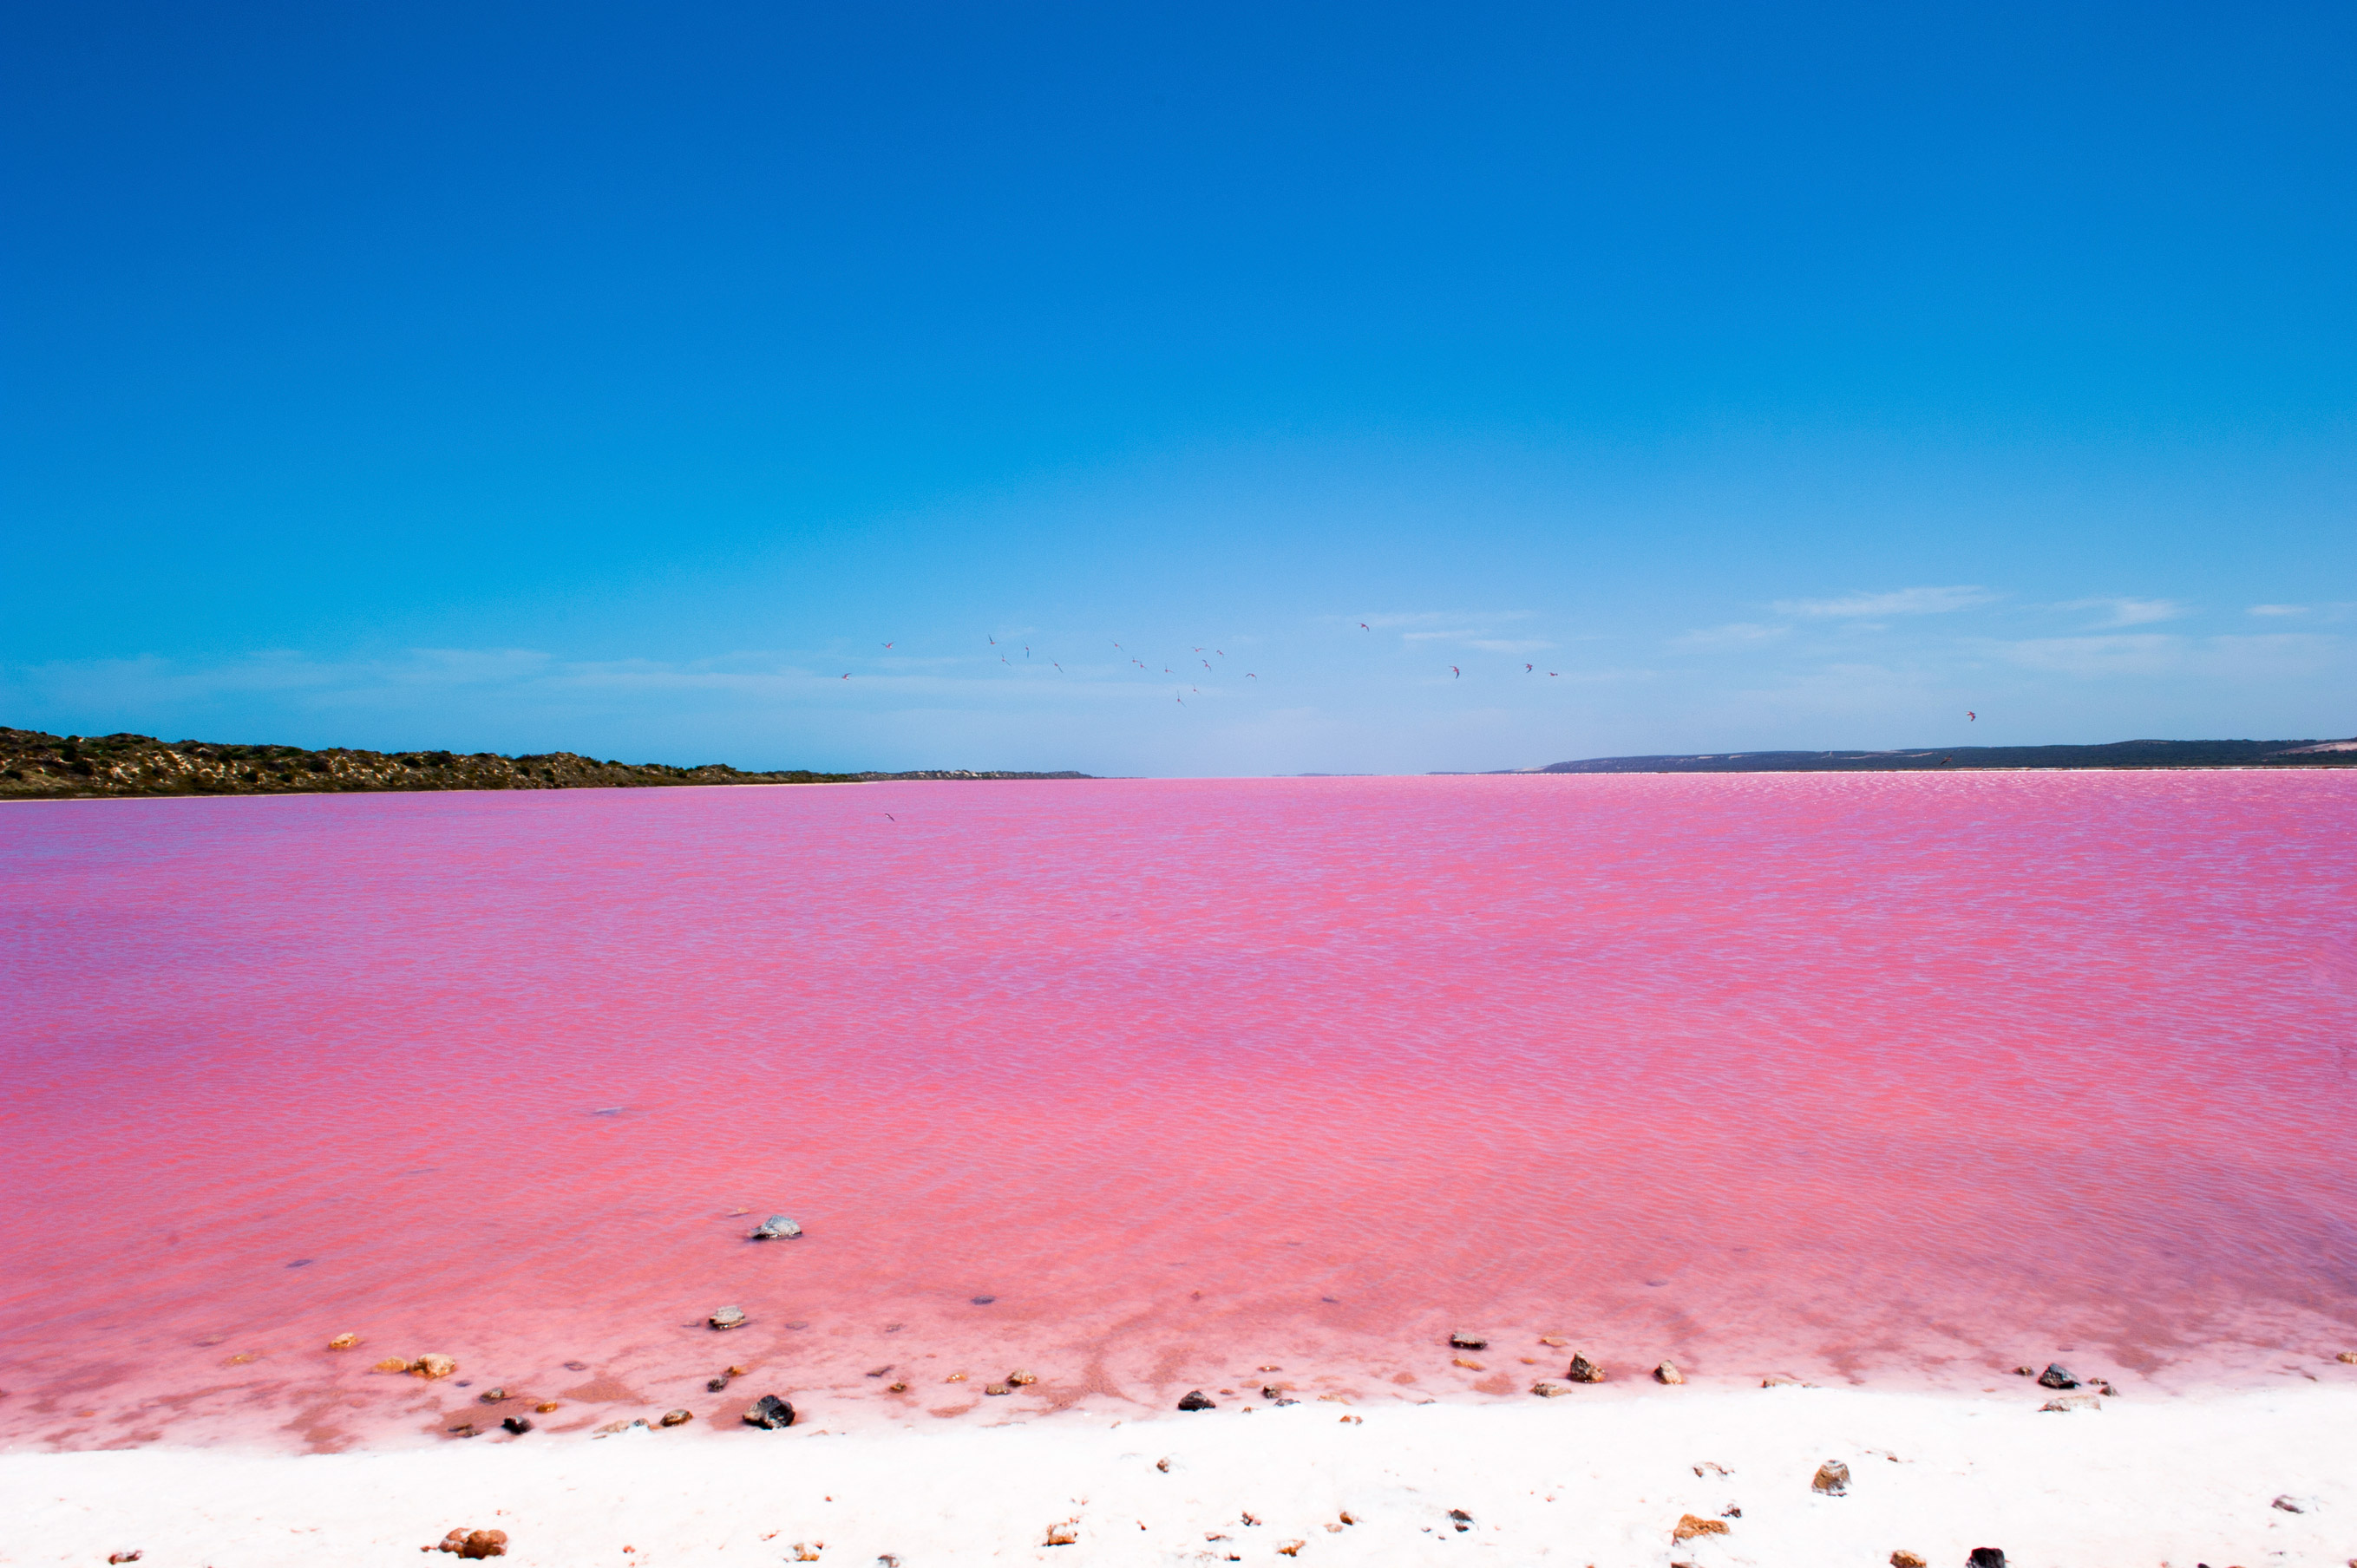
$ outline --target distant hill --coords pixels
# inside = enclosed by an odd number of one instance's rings
[[[695,767],[600,761],[566,752],[512,757],[435,750],[389,753],[347,748],[311,751],[295,746],[185,741],[167,743],[146,736],[64,736],[0,726],[0,800],[180,795],[242,795],[330,792],[662,787],[694,785],[834,783],[900,779],[1081,779],[1084,774],[963,771],[825,773],[802,769],[748,773],[719,763]]]
[[[1519,771],[1551,773],[1690,773],[1947,770],[2002,768],[2118,768],[2357,766],[2357,740],[2222,740],[2179,741],[2143,739],[2105,744],[2018,746],[1964,746],[1876,751],[1776,751],[1609,757],[1568,761]]]

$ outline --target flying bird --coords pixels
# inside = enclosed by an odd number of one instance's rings
[[[888,651],[895,645],[889,641],[882,645]]]
[[[1967,717],[1969,722],[1976,722],[1976,713],[1968,710]]]
[[[1257,677],[1255,673],[1248,672],[1245,678],[1252,679],[1256,679]]]
[[[1451,666],[1452,673],[1452,678],[1461,679],[1461,671],[1458,666]]]
[[[1555,677],[1559,675],[1559,672],[1554,671],[1549,671],[1550,677]]]
[[[849,672],[842,674],[841,679],[842,679],[846,681],[851,678]]]
[[[1360,625],[1361,629],[1371,629],[1367,623],[1361,622]]]
[[[1525,669],[1527,672],[1534,672],[1534,667],[1533,664],[1526,662]]]

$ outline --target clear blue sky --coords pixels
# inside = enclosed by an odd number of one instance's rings
[[[2328,5],[1617,6],[21,4],[0,10],[5,126],[0,268],[0,722],[61,730],[817,766],[1059,768],[1173,774],[1498,768],[1629,751],[2357,733],[2357,10]]]

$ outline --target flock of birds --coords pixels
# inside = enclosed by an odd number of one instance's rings
[[[1216,676],[1223,666],[1215,666],[1211,659],[1228,660],[1223,650],[1205,646],[1190,648],[1191,662],[1200,663],[1206,675]],[[1012,642],[1001,646],[995,637],[986,634],[986,643],[1002,663],[1014,664],[1007,650],[1019,648],[1026,662],[1034,661],[1032,646]],[[1191,682],[1185,693],[1173,692],[1174,701],[1184,706],[1186,694],[1200,695],[1200,686],[1191,683],[1199,679],[1191,671],[1182,673],[1166,663],[1159,673]],[[1110,645],[1129,663],[1151,678],[1156,672],[1154,667],[1117,640]],[[1454,664],[1447,666],[1453,679],[1462,679],[1462,667]],[[1243,671],[1241,679],[1254,681],[1261,679],[1256,671]],[[1060,673],[1065,672],[1060,660],[1044,660]],[[1523,667],[1527,675],[1537,674],[1534,664],[1526,661]],[[1372,634],[1373,629],[1368,622],[1359,622],[1358,629]],[[887,653],[897,645],[891,641],[880,645]],[[854,679],[851,671],[840,674],[843,681]],[[1559,678],[1561,672],[1549,670],[1547,676]]]
[[[1002,663],[1014,664],[1006,650],[1019,646],[1027,662],[1034,660],[1031,645],[1011,643],[1000,646],[994,636],[986,635],[986,642]],[[1218,673],[1211,660],[1201,657],[1208,652],[1223,660],[1229,656],[1217,648],[1193,647],[1190,653],[1207,673]],[[1123,654],[1126,661],[1152,677],[1153,667],[1115,640],[1111,647]],[[1462,667],[1451,663],[1448,667],[1453,679],[1462,679]],[[1523,668],[1526,677],[1538,674],[1534,662],[1524,661]],[[1176,677],[1179,672],[1166,664],[1160,674]],[[1045,660],[1060,674],[1065,672],[1060,661]],[[1358,629],[1372,634],[1371,623],[1358,622]],[[1244,671],[1242,679],[1258,681],[1258,673]],[[1174,691],[1174,701],[1184,706],[1184,695]],[[1200,695],[1200,686],[1189,684],[1188,693]],[[1967,711],[1967,722],[1976,722],[1976,712]],[[1561,672],[1550,670],[1544,673],[1550,678],[1560,678]],[[880,646],[888,653],[896,643],[888,641]],[[1178,678],[1191,682],[1197,679],[1190,671]],[[846,682],[853,678],[851,672],[844,672],[840,678]]]

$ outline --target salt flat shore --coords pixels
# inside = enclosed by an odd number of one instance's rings
[[[1938,1568],[1959,1568],[1973,1547],[1998,1546],[2014,1566],[2345,1564],[2357,1558],[2357,1389],[2326,1386],[2138,1401],[2048,1413],[2034,1388],[1987,1397],[1819,1388],[1606,1391],[1509,1405],[1338,1406],[1328,1402],[1125,1419],[1084,1409],[997,1425],[828,1432],[823,1411],[788,1431],[644,1430],[301,1456],[159,1445],[106,1452],[0,1454],[0,1563],[95,1564],[136,1550],[143,1568],[410,1563],[455,1527],[504,1530],[518,1566],[820,1562],[846,1565],[1041,1562],[1064,1565],[1254,1563],[1338,1563],[1555,1562],[1613,1568],[1672,1564],[1879,1565],[1902,1550]],[[1812,1478],[1827,1459],[1848,1466],[1846,1495],[1818,1495]],[[1727,1526],[1674,1541],[1684,1517]]]

